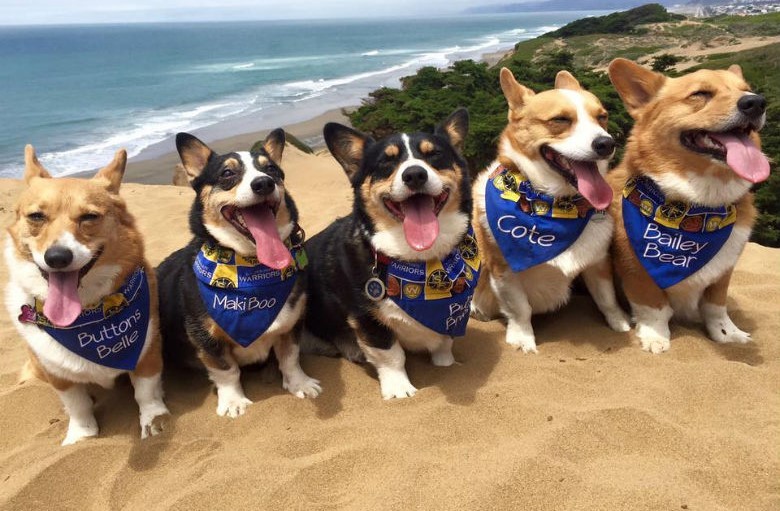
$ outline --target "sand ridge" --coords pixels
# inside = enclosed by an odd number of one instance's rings
[[[372,370],[341,360],[304,356],[303,370],[322,382],[324,393],[315,400],[298,400],[281,389],[281,381],[266,382],[259,371],[244,372],[245,393],[255,402],[237,421],[216,416],[216,397],[204,374],[170,373],[164,382],[172,418],[166,434],[141,443],[136,408],[128,379],[120,379],[113,390],[95,389],[100,437],[65,448],[59,447],[68,420],[54,391],[38,381],[16,383],[26,351],[4,308],[0,321],[0,503],[1,509],[284,509],[497,509],[768,510],[780,508],[780,345],[780,251],[750,244],[734,273],[728,306],[737,325],[752,332],[754,343],[745,346],[717,345],[707,340],[699,327],[673,324],[671,352],[657,356],[644,353],[630,335],[611,332],[588,297],[578,296],[560,312],[534,319],[540,354],[524,356],[504,344],[502,324],[471,321],[466,336],[456,341],[454,351],[458,364],[449,368],[433,367],[425,356],[409,356],[408,373],[420,392],[412,399],[383,402]],[[306,155],[288,146],[283,162],[288,186],[300,209],[303,227],[310,236],[350,209],[351,189],[339,166],[328,155]],[[124,184],[122,192],[146,237],[148,258],[155,264],[188,240],[187,217],[193,191],[171,186]],[[8,226],[20,181],[0,179],[0,222]],[[0,280],[5,281],[9,269],[0,262]]]

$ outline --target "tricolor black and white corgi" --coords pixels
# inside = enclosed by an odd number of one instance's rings
[[[177,149],[196,195],[190,214],[190,227],[194,236],[188,245],[170,255],[158,268],[162,325],[166,359],[174,363],[200,359],[217,388],[219,416],[239,417],[250,403],[240,382],[240,366],[266,361],[272,348],[279,362],[284,388],[297,397],[316,397],[321,391],[319,382],[305,374],[299,365],[299,349],[295,333],[306,304],[305,277],[306,255],[302,248],[303,232],[299,227],[297,209],[284,184],[284,174],[280,166],[285,143],[284,130],[278,129],[270,133],[259,151],[218,154],[191,134],[181,133],[176,136]]]
[[[569,72],[561,71],[557,75],[554,89],[536,94],[516,81],[510,70],[502,68],[499,81],[509,106],[508,123],[500,138],[497,161],[477,178],[474,189],[475,213],[474,227],[483,257],[484,273],[474,297],[473,312],[476,318],[486,320],[504,316],[507,320],[506,342],[522,351],[535,353],[538,349],[530,318],[534,314],[553,311],[569,302],[571,282],[581,274],[594,300],[612,328],[618,331],[627,331],[630,327],[627,316],[618,306],[612,284],[608,251],[614,227],[613,218],[603,211],[611,205],[612,190],[604,178],[615,147],[614,139],[606,131],[607,113],[598,99],[583,88]]]
[[[429,351],[434,365],[449,366],[455,361],[452,353],[453,337],[463,335],[468,318],[471,297],[477,281],[480,264],[475,240],[469,226],[471,215],[471,184],[466,162],[459,152],[468,131],[468,116],[465,109],[458,109],[432,133],[395,134],[377,141],[350,128],[334,123],[324,126],[324,136],[330,151],[343,167],[354,189],[354,206],[351,215],[337,220],[305,245],[311,258],[306,325],[307,332],[354,360],[365,357],[377,370],[384,399],[412,397],[417,390],[409,380],[405,368],[405,349]]]

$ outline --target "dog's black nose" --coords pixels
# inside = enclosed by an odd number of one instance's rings
[[[428,173],[426,169],[420,166],[411,166],[404,170],[401,177],[403,181],[409,188],[417,190],[423,186],[428,181]]]
[[[259,195],[264,196],[271,194],[275,188],[275,182],[271,177],[267,176],[262,176],[256,178],[251,181],[250,185],[253,192]]]
[[[763,96],[756,94],[746,94],[738,100],[737,105],[740,112],[749,117],[756,118],[764,114],[766,107],[766,100]]]
[[[616,144],[613,138],[608,136],[598,136],[593,140],[592,145],[593,150],[601,157],[606,157],[612,154],[615,148]]]
[[[65,247],[55,245],[47,249],[44,254],[44,262],[50,267],[56,269],[61,269],[67,267],[73,260],[73,254],[71,250]]]

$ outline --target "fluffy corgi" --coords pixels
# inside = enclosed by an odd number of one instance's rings
[[[321,391],[319,382],[305,374],[299,364],[299,349],[294,332],[306,306],[305,277],[306,255],[302,248],[303,232],[298,225],[298,211],[284,184],[284,173],[280,166],[285,143],[285,132],[278,128],[269,134],[258,152],[215,153],[203,142],[188,133],[179,133],[176,138],[177,149],[196,195],[190,214],[190,228],[194,236],[188,245],[170,255],[158,268],[163,338],[166,344],[165,357],[172,362],[202,362],[216,387],[218,396],[217,415],[234,418],[243,414],[251,402],[245,395],[240,380],[240,366],[266,361],[272,348],[279,362],[284,388],[297,397],[316,397]]]
[[[659,354],[670,348],[669,320],[674,316],[691,321],[702,321],[713,341],[747,343],[751,336],[733,324],[726,310],[727,291],[732,271],[749,237],[756,216],[750,186],[769,178],[770,164],[759,148],[758,131],[764,126],[766,101],[762,96],[752,93],[738,66],[718,71],[700,70],[678,78],[668,78],[624,59],[616,59],[609,65],[609,76],[635,122],[623,161],[611,179],[616,198],[611,210],[616,219],[614,246],[614,266],[636,319],[636,333],[644,350]]]
[[[311,257],[306,318],[306,330],[317,338],[337,347],[342,354],[354,360],[364,356],[377,370],[383,399],[412,397],[417,390],[409,380],[405,368],[405,349],[429,351],[434,365],[448,366],[454,363],[452,351],[453,337],[463,335],[468,317],[469,306],[479,271],[479,257],[475,241],[469,227],[472,200],[470,180],[466,162],[458,152],[469,129],[466,109],[458,109],[432,133],[395,134],[377,141],[350,128],[334,123],[325,125],[324,138],[332,154],[344,169],[354,190],[354,206],[351,215],[337,220],[307,243],[306,248]]]
[[[91,179],[53,178],[38,160],[32,145],[25,148],[25,188],[16,205],[16,221],[9,227],[5,253],[10,279],[6,292],[6,304],[18,330],[28,344],[30,359],[28,366],[36,376],[52,385],[59,395],[69,416],[69,424],[63,446],[98,434],[98,426],[86,385],[92,383],[110,388],[119,374],[129,373],[140,412],[141,438],[160,433],[167,410],[164,403],[161,380],[162,360],[159,330],[156,278],[144,256],[143,240],[119,192],[126,162],[126,152],[120,149],[112,162]]]
[[[474,190],[474,228],[485,268],[474,297],[472,312],[477,319],[488,320],[503,316],[507,319],[506,342],[526,353],[537,353],[537,346],[531,322],[532,314],[554,311],[569,302],[572,279],[581,274],[597,305],[613,329],[626,332],[630,326],[627,317],[617,304],[613,286],[598,277],[611,275],[607,254],[613,231],[613,218],[604,211],[611,203],[613,192],[604,178],[616,144],[606,131],[607,113],[597,98],[583,89],[570,73],[562,71],[556,75],[555,89],[537,94],[517,82],[509,69],[503,68],[500,73],[500,83],[509,106],[508,123],[500,137],[497,160],[476,179]]]

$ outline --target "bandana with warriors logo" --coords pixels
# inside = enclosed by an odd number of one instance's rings
[[[654,281],[660,288],[665,289],[683,280],[700,269],[717,254],[731,234],[736,218],[736,207],[732,205],[716,207],[700,206],[678,201],[667,201],[655,182],[646,177],[630,178],[623,191],[623,222],[631,245],[638,259]]]
[[[442,260],[435,259],[423,262],[409,262],[390,259],[378,254],[378,260],[381,264],[380,274],[384,273],[384,280],[386,287],[386,296],[413,318],[428,328],[443,335],[464,336],[469,316],[471,300],[478,281],[480,266],[480,257],[473,231],[470,227],[463,239],[453,251]]]

